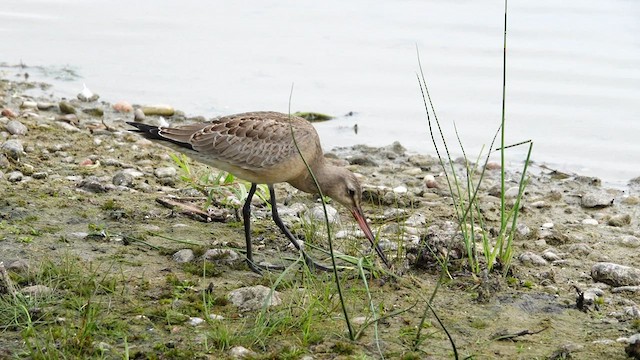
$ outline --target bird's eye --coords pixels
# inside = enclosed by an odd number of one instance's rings
[[[350,197],[354,197],[355,195],[355,190],[351,188],[348,188],[348,194]]]

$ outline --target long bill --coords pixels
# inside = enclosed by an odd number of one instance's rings
[[[358,206],[351,209],[352,214],[356,220],[359,226],[364,233],[367,238],[375,249],[375,250],[385,265],[390,269],[390,265],[387,259],[379,245],[375,242],[375,238],[371,229],[364,216],[362,209]]]

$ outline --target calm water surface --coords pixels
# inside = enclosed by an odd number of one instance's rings
[[[412,151],[434,154],[416,78],[418,48],[438,115],[453,145],[453,121],[457,126],[468,153],[476,155],[489,142],[499,123],[501,107],[503,2],[497,1],[279,1],[203,1],[3,0],[0,10],[0,34],[3,43],[0,61],[9,64],[25,63],[32,78],[55,83],[55,93],[73,97],[85,84],[108,101],[127,100],[134,103],[168,103],[192,115],[212,116],[254,110],[288,111],[290,89],[294,83],[292,110],[315,111],[338,115],[354,112],[353,116],[317,125],[325,148],[362,143],[379,146],[398,140]],[[563,170],[598,176],[612,184],[623,184],[640,173],[640,2],[628,0],[591,1],[586,0],[510,2],[509,15],[507,86],[507,143],[534,140],[533,160]],[[514,166],[524,159],[525,148],[517,148],[507,153]],[[69,68],[80,76],[60,80]],[[357,122],[359,131],[356,135],[351,129]]]

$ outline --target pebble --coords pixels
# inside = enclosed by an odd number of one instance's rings
[[[154,171],[155,176],[161,179],[164,178],[170,178],[176,176],[177,172],[177,170],[173,167],[162,167],[160,168],[156,168]]]
[[[174,262],[181,263],[187,263],[193,261],[195,258],[194,252],[190,249],[182,249],[173,254],[172,258]]]
[[[151,105],[149,106],[143,106],[142,105],[141,110],[145,116],[157,115],[160,116],[165,116],[169,117],[174,115],[176,110],[172,107],[168,105]]]
[[[541,256],[531,252],[525,252],[521,254],[520,254],[518,258],[518,260],[522,263],[526,265],[540,266],[544,266],[548,264],[546,260]]]
[[[99,117],[103,116],[104,115],[104,111],[102,108],[98,107],[94,107],[92,108],[86,108],[82,110],[82,112],[92,116]]]
[[[40,110],[49,110],[55,107],[56,105],[55,103],[47,102],[38,102],[37,104],[37,108]]]
[[[500,163],[496,162],[488,162],[486,165],[486,169],[489,170],[500,170],[501,168],[501,167]]]
[[[146,118],[146,117],[142,109],[139,108],[134,110],[134,120],[138,122],[144,121]]]
[[[129,102],[125,101],[120,101],[114,104],[113,105],[113,109],[118,112],[123,113],[129,113],[134,111],[133,107]]]
[[[96,101],[100,98],[98,94],[94,94],[91,90],[87,88],[85,84],[83,84],[83,89],[79,94],[78,92],[77,97],[80,101],[87,102],[91,102]]]
[[[582,219],[581,223],[585,225],[597,225],[600,223],[595,219],[592,218]]]
[[[407,175],[414,176],[420,175],[422,173],[422,169],[418,167],[414,168],[409,168],[403,171],[402,173]]]
[[[197,326],[203,323],[205,320],[201,318],[197,317],[190,317],[188,322],[187,323],[192,326]]]
[[[237,262],[244,259],[241,259],[238,253],[230,249],[208,249],[202,256],[203,259],[208,261],[224,263],[229,264]]]
[[[625,236],[624,236],[618,240],[618,243],[622,246],[630,248],[635,248],[640,247],[640,239],[635,236],[631,235],[627,235]]]
[[[613,263],[600,262],[592,266],[591,271],[591,275],[594,281],[598,282],[602,282],[615,287],[624,286],[633,286],[640,285],[640,269],[630,267]]]
[[[317,205],[305,212],[305,217],[308,221],[313,222],[325,221],[325,216],[324,211],[322,205]],[[338,212],[335,208],[330,205],[326,205],[327,215],[329,223],[335,223],[339,222],[339,216]]]
[[[7,180],[10,182],[21,182],[24,176],[21,171],[13,171],[7,174]]]
[[[80,181],[78,188],[88,192],[95,193],[103,193],[109,191],[109,188],[104,185],[98,178],[94,176],[90,176]]]
[[[44,171],[40,171],[42,172],[36,172],[31,175],[34,179],[40,179],[38,180],[46,179],[48,177],[48,173]]]
[[[62,114],[76,114],[77,111],[73,105],[72,105],[67,101],[60,101],[58,105]]]
[[[415,213],[405,220],[405,224],[408,226],[413,227],[418,227],[426,224],[427,220],[423,213],[419,212]]]
[[[549,223],[543,223],[541,226],[542,229],[550,229],[554,227],[554,224],[551,222],[547,222]]]
[[[21,141],[17,139],[9,139],[3,144],[1,148],[4,153],[8,156],[15,160],[19,160],[24,153],[24,148]]]
[[[433,175],[426,175],[424,179],[425,185],[428,188],[438,188],[440,187],[438,183]]]
[[[29,270],[29,265],[26,261],[22,259],[18,259],[18,260],[13,261],[7,265],[6,269],[13,272],[20,274],[25,273]]]
[[[241,346],[235,346],[229,350],[229,356],[233,359],[243,359],[254,358],[257,354],[254,352],[248,349]]]
[[[73,114],[65,114],[67,115],[62,115],[55,117],[55,120],[58,121],[62,121],[70,124],[77,125],[79,124],[79,121],[77,115]]]
[[[212,320],[223,320],[225,319],[224,316],[216,314],[209,314],[209,318]]]
[[[550,249],[546,249],[542,254],[542,257],[547,260],[550,261],[556,261],[561,260],[561,257],[555,253],[555,252]]]
[[[8,108],[4,108],[1,113],[1,115],[10,119],[16,118],[17,116],[17,114],[12,110]]]
[[[540,200],[538,201],[533,202],[529,205],[533,208],[537,208],[539,209],[542,208],[546,208],[550,206],[543,200]]]
[[[612,196],[601,192],[591,193],[583,195],[581,201],[581,206],[587,208],[600,208],[607,207],[613,205],[614,199]]]
[[[351,165],[358,165],[362,166],[375,167],[379,166],[379,165],[371,156],[365,155],[355,155],[351,157],[348,160]]]
[[[113,185],[117,186],[121,186],[130,187],[133,185],[133,176],[124,172],[125,171],[119,171],[113,176],[112,181]]]
[[[611,290],[612,293],[618,293],[622,292],[635,293],[640,293],[640,286],[619,286],[621,287],[617,287]]]
[[[25,109],[36,109],[37,107],[37,102],[28,100],[26,100],[21,103],[20,108]]]
[[[276,306],[282,303],[280,292],[275,291],[271,292],[271,289],[262,285],[255,285],[257,286],[239,288],[228,293],[227,297],[229,301],[242,311],[249,311],[258,310],[262,308],[265,301],[269,301],[269,306]]]
[[[404,194],[405,194],[409,191],[408,190],[406,186],[398,186],[392,189],[394,193],[399,195]]]
[[[123,169],[121,172],[134,178],[144,177],[144,173],[133,168],[126,168],[128,169]]]
[[[21,136],[26,134],[28,130],[26,126],[20,122],[16,120],[10,120],[5,126],[5,128],[10,134],[15,135]]]
[[[574,255],[585,256],[589,255],[593,250],[590,246],[584,243],[576,243],[578,244],[573,244],[568,248],[568,252]]]
[[[607,222],[608,226],[620,227],[627,226],[625,225],[630,225],[631,221],[631,216],[628,214],[619,214],[612,216]]]

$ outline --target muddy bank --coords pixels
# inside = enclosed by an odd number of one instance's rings
[[[18,293],[51,301],[33,304],[36,330],[24,336],[25,324],[5,327],[0,336],[0,346],[33,357],[35,348],[51,341],[50,351],[71,351],[44,334],[80,328],[82,303],[101,304],[102,315],[93,338],[81,348],[85,356],[121,357],[127,347],[139,358],[170,356],[181,358],[233,357],[245,347],[256,358],[334,358],[379,357],[450,358],[453,351],[438,323],[430,317],[420,347],[411,346],[427,298],[438,281],[441,255],[450,254],[450,277],[446,277],[433,304],[461,354],[484,358],[600,358],[625,359],[625,349],[640,326],[640,243],[638,181],[623,190],[602,188],[599,179],[538,168],[530,177],[523,200],[510,275],[470,273],[458,231],[452,200],[439,163],[433,156],[407,153],[398,142],[382,148],[359,146],[332,150],[326,156],[362,175],[366,212],[399,278],[384,276],[370,282],[373,300],[381,314],[391,315],[378,326],[379,349],[371,326],[354,342],[348,341],[329,274],[315,274],[311,283],[297,268],[286,276],[286,284],[278,284],[278,301],[272,301],[270,324],[278,330],[259,336],[253,333],[259,306],[235,302],[230,292],[259,285],[270,287],[279,273],[260,277],[250,272],[243,262],[244,237],[238,211],[243,185],[214,179],[218,171],[190,162],[191,174],[186,174],[169,154],[169,150],[128,133],[126,123],[136,116],[150,122],[204,121],[199,117],[189,118],[173,108],[103,103],[84,92],[83,99],[32,98],[23,94],[30,87],[47,85],[3,80],[0,84],[0,148],[0,256]],[[281,214],[296,236],[325,250],[326,239],[316,215],[317,199],[280,184]],[[259,257],[269,263],[291,265],[298,256],[271,221],[269,207],[258,198],[255,202],[254,242]],[[376,260],[349,215],[339,205],[329,204],[337,210],[333,223],[337,249],[346,254]],[[478,194],[487,229],[499,227],[499,169],[492,163]],[[343,271],[354,318],[371,317],[356,270]],[[96,271],[113,282],[114,291],[98,290],[83,295],[74,291],[73,283]],[[43,269],[62,265],[79,267],[78,277],[65,286],[55,281],[69,273],[56,273],[44,281]],[[508,202],[513,202],[520,174],[510,170],[507,180]],[[314,257],[328,263],[323,251],[311,250]],[[216,189],[206,207],[208,189]],[[265,291],[254,287],[257,296]]]

